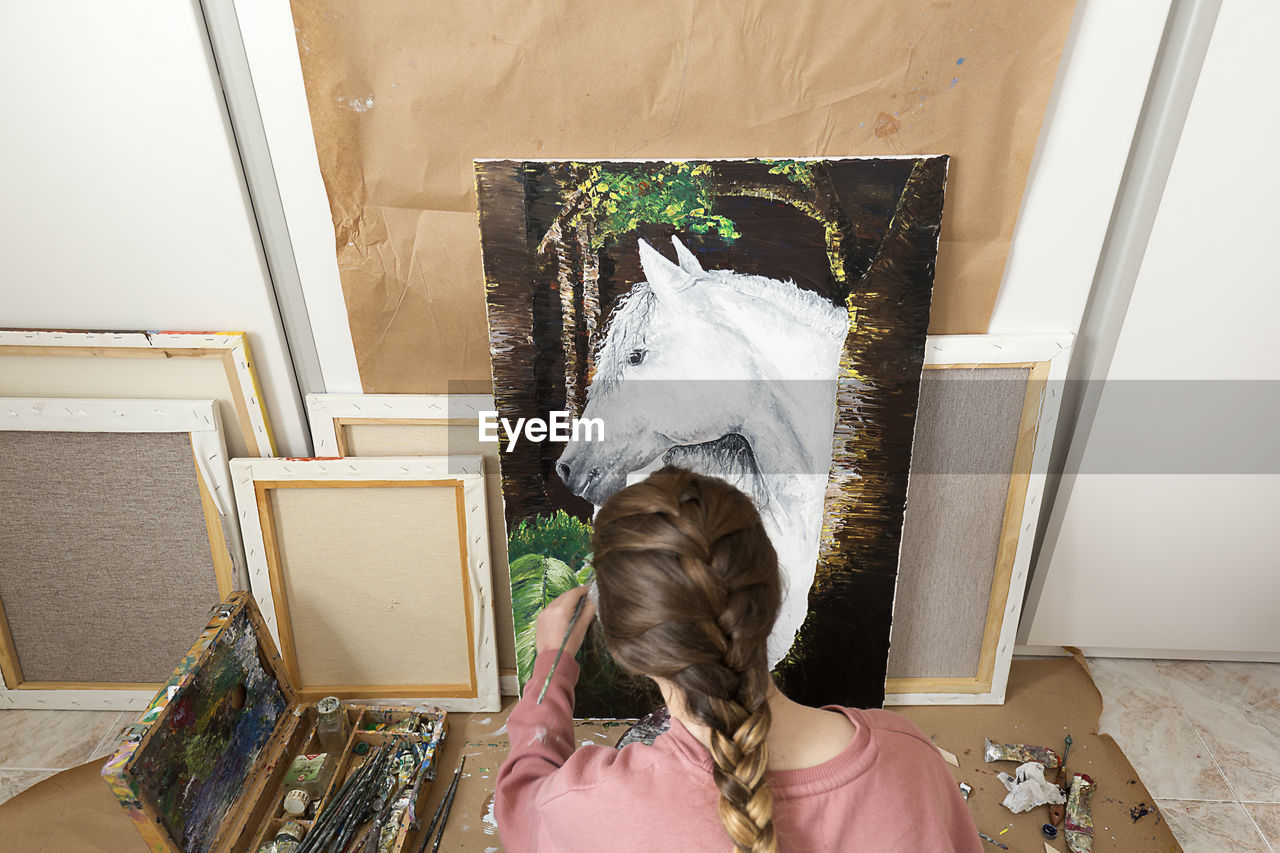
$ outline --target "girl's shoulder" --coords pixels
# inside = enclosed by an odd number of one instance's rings
[[[941,760],[941,755],[932,740],[913,722],[900,714],[882,709],[863,709],[838,706],[825,706],[824,710],[834,711],[844,714],[862,733],[861,737],[855,736],[855,743],[872,744],[879,749],[888,749],[892,752],[921,755]]]
[[[883,709],[869,709],[839,708],[844,712],[857,724],[861,722],[875,731],[902,735],[919,740],[933,747],[932,742],[924,732],[912,721],[898,713]]]

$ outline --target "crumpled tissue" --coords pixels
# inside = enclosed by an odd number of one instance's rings
[[[1006,773],[1000,773],[997,777],[1010,792],[1002,804],[1016,814],[1029,811],[1038,806],[1049,804],[1064,804],[1066,799],[1061,789],[1044,778],[1045,767],[1041,763],[1032,761],[1019,765],[1013,777]]]

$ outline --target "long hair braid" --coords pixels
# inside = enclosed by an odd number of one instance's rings
[[[751,500],[724,481],[668,467],[610,497],[595,518],[594,549],[600,618],[606,644],[617,662],[632,672],[669,679],[679,690],[691,715],[710,730],[713,777],[719,792],[718,814],[737,852],[774,853],[777,849],[772,796],[767,782],[770,680],[765,645],[780,606],[781,588],[776,555]]]

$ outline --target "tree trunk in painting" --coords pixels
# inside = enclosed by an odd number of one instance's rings
[[[485,217],[487,233],[491,236],[482,255],[489,320],[495,404],[499,412],[536,412],[538,408],[535,362],[536,353],[533,310],[535,280],[532,273],[526,236],[524,187],[519,164],[495,163],[492,170],[477,173],[479,196],[494,200]],[[504,462],[501,466],[508,531],[516,519],[550,513],[541,471],[525,466],[509,466]]]
[[[798,650],[777,671],[796,701],[820,704],[826,700],[822,686],[833,672],[855,668],[866,672],[859,682],[868,685],[865,695],[849,697],[853,705],[876,706],[882,703],[888,653],[888,632],[866,629],[882,620],[880,600],[892,600],[905,506],[907,478],[920,380],[920,369],[880,372],[864,386],[854,378],[871,372],[865,366],[903,363],[902,327],[927,325],[928,308],[901,298],[901,282],[933,278],[946,167],[945,160],[918,160],[901,193],[899,203],[876,255],[846,298],[852,322],[845,352],[838,407],[854,416],[837,420],[835,450],[823,528],[822,558],[811,596],[810,614],[798,638]],[[924,338],[910,342],[906,364],[923,363]],[[829,601],[840,601],[840,617],[832,619]]]

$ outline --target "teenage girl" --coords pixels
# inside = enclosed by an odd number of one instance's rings
[[[870,853],[979,853],[981,841],[956,784],[935,747],[911,722],[891,712],[838,707],[814,708],[792,702],[774,686],[766,666],[766,642],[779,607],[781,590],[776,556],[750,499],[723,481],[667,468],[611,497],[595,516],[594,557],[603,639],[618,665],[655,680],[672,714],[671,730],[650,745],[576,747],[571,717],[578,667],[573,659],[596,610],[588,599],[541,706],[535,701],[584,587],[565,593],[546,607],[537,620],[537,657],[528,688],[508,719],[511,752],[497,776],[496,818],[507,853],[530,851],[753,851],[866,851]]]

